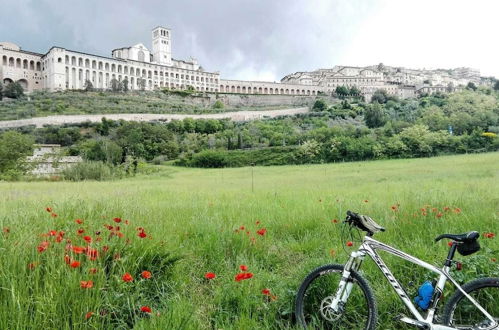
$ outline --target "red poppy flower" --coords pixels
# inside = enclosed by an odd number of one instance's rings
[[[3,230],[3,232],[7,234],[10,233],[10,229],[8,227],[4,227]]]
[[[332,222],[334,223],[338,223],[338,220],[337,219],[333,219]]]
[[[114,217],[116,218],[113,218],[113,221],[117,223],[119,223],[123,220],[122,219],[118,217]]]
[[[74,268],[78,268],[80,266],[80,262],[78,261],[74,261],[70,263],[70,267]]]
[[[35,269],[35,268],[37,264],[35,263],[29,263],[28,265],[28,269],[32,270]]]
[[[455,208],[454,211],[454,213],[458,214],[461,213],[461,209],[459,208]]]
[[[393,211],[397,211],[397,209],[398,209],[396,205],[392,205],[391,208]]]
[[[129,220],[125,220],[125,224],[128,225],[129,225]]]
[[[48,235],[51,236],[56,236],[57,235],[57,231],[56,230],[53,230],[49,231]]]
[[[97,272],[97,268],[90,268],[89,271],[90,274],[96,274]]]
[[[49,247],[50,243],[48,241],[44,241],[42,242],[41,242],[37,248],[38,252],[41,253],[47,249]]]
[[[138,237],[143,238],[147,237],[147,235],[144,230],[142,230],[138,233]]]
[[[77,230],[77,234],[80,235],[84,233],[85,231],[85,230],[81,228]]]
[[[496,262],[498,260],[495,258],[491,258],[492,263],[493,262]]]
[[[216,274],[212,272],[207,272],[204,277],[205,277],[205,278],[210,280],[215,278],[216,276]]]
[[[87,289],[88,288],[92,288],[93,286],[93,281],[89,280],[90,281],[80,281],[80,287],[83,288]]]
[[[71,258],[67,255],[65,255],[64,258],[65,263],[69,265],[71,262]]]
[[[436,214],[436,218],[440,218],[444,215],[440,212],[439,212]]]
[[[143,271],[141,274],[141,276],[145,279],[150,279],[152,276],[151,272],[147,271]]]
[[[98,255],[98,251],[99,250],[88,247],[87,249],[86,247],[86,256],[92,261],[97,259]]]
[[[116,235],[120,238],[124,237],[124,234],[121,232],[116,232]]]
[[[450,247],[453,245],[453,242],[451,241],[446,244]]]
[[[249,279],[253,277],[253,273],[249,273],[250,272],[246,273],[238,273],[235,277],[235,281],[239,282],[243,280]]]
[[[128,273],[126,273],[122,276],[122,280],[126,282],[131,282],[133,281],[133,277]]]
[[[89,236],[84,236],[83,238],[87,243],[91,243],[92,242],[92,238]]]
[[[106,224],[103,226],[105,227],[109,230],[113,230],[113,226]]]
[[[368,203],[368,200],[364,200],[365,203]]]
[[[446,206],[446,208],[445,206],[443,210],[445,211],[449,211],[450,209],[450,207]]]
[[[87,312],[85,315],[85,319],[89,319],[94,313],[92,312]]]
[[[56,218],[58,215],[55,213],[51,213],[51,217]]]
[[[495,234],[491,232],[487,232],[482,235],[486,238],[494,238],[495,236]]]
[[[84,221],[80,219],[76,219],[75,222],[78,224],[82,224],[83,222]]]
[[[346,243],[346,246],[350,247],[353,246],[353,242],[349,241]]]
[[[52,211],[52,208],[50,207],[46,207],[46,211],[49,213],[53,212]]]
[[[55,240],[58,244],[59,243],[62,242],[63,238],[63,236],[57,236]]]
[[[262,292],[262,294],[269,296],[270,296],[271,292],[270,293],[270,289],[264,289],[260,292]]]
[[[107,246],[103,246],[102,249],[103,252],[107,252],[109,250],[109,246],[105,245]]]
[[[257,233],[258,235],[263,236],[264,236],[267,230],[264,228],[263,228],[257,231]]]
[[[243,270],[243,272],[248,270],[248,267],[245,265],[240,265],[239,267],[242,272]]]
[[[139,309],[143,312],[146,313],[151,313],[152,311],[150,307],[148,306],[143,306]]]
[[[241,230],[245,230],[245,227],[244,226],[240,226],[239,230],[240,229]]]
[[[258,219],[255,223],[257,226],[260,225],[260,221]]]
[[[72,248],[73,252],[77,254],[81,254],[85,252],[86,248],[82,247],[74,246]]]

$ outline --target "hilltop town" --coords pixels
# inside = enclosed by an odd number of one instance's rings
[[[236,80],[223,79],[218,71],[206,72],[196,59],[177,60],[172,57],[172,30],[159,26],[151,30],[152,48],[148,49],[143,43],[114,49],[109,57],[86,53],[57,46],[53,46],[44,54],[24,50],[13,42],[0,42],[0,81],[5,85],[17,81],[27,93],[37,90],[59,91],[84,88],[89,85],[96,89],[107,90],[118,84],[126,85],[127,90],[151,90],[163,88],[180,90],[189,89],[205,93],[224,93],[286,95],[335,95],[337,87],[344,86],[350,92],[362,95],[368,102],[376,90],[383,89],[390,95],[402,98],[411,98],[421,94],[431,94],[437,92],[452,92],[465,86],[471,82],[476,85],[491,85],[493,80],[489,78],[481,77],[479,70],[468,68],[420,70],[386,66],[382,64],[364,67],[335,66],[331,69],[320,69],[309,72],[298,72],[284,76],[280,82]]]

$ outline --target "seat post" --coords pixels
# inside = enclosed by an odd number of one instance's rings
[[[457,248],[457,242],[453,241],[451,246],[449,250],[447,258],[444,264],[446,266],[451,267],[453,258],[454,258],[455,252]]]

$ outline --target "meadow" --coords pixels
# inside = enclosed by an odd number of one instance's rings
[[[458,233],[474,230],[481,232],[481,251],[469,257],[456,256],[463,264],[463,271],[452,271],[463,282],[478,276],[499,276],[499,239],[486,233],[499,234],[499,152],[442,157],[312,165],[217,169],[199,169],[162,166],[155,173],[117,181],[99,182],[0,182],[0,329],[283,329],[294,328],[293,311],[294,295],[303,278],[316,267],[324,264],[346,262],[348,250],[340,234],[345,212],[350,210],[369,215],[386,228],[386,232],[374,237],[440,267],[449,249],[445,240],[434,244],[434,238],[443,233]],[[391,319],[400,312],[407,313],[373,263],[367,260],[362,271],[373,287],[378,302],[380,329],[404,329]],[[415,283],[407,291],[414,298],[418,285],[433,277],[425,270],[386,256],[386,262],[403,284]]]

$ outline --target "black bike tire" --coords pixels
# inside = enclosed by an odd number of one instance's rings
[[[499,291],[499,278],[491,278],[482,278],[476,279],[467,283],[462,286],[462,288],[465,292],[469,294],[474,291],[479,290],[485,288],[496,287]],[[463,298],[466,299],[464,295],[460,290],[456,290],[444,307],[443,319],[442,320],[444,325],[450,326],[452,322],[453,313],[455,309],[459,303]],[[498,315],[491,315],[494,317],[498,317]]]
[[[343,271],[345,265],[335,264],[330,264],[319,267],[314,270],[305,278],[300,287],[296,296],[295,303],[295,314],[297,322],[303,327],[307,328],[303,313],[304,303],[303,299],[306,291],[310,284],[317,278],[322,275],[323,272],[331,269]],[[363,292],[366,299],[369,310],[368,322],[366,330],[373,330],[376,328],[377,316],[377,304],[372,290],[369,284],[361,275],[354,271],[352,271],[350,276],[357,281],[357,283]]]

